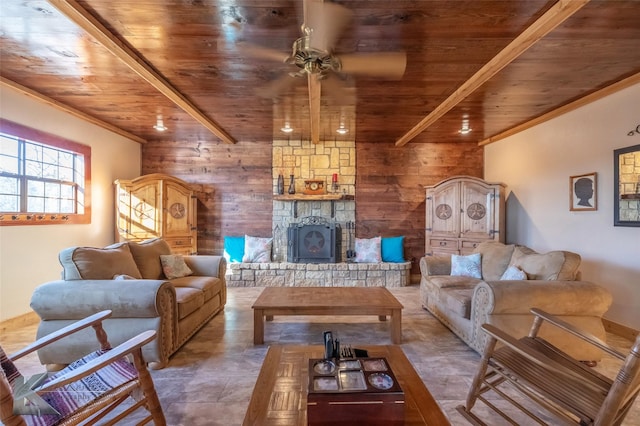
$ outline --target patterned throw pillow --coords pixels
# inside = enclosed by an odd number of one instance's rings
[[[355,238],[355,248],[356,256],[353,262],[360,263],[378,263],[382,262],[381,251],[381,237],[376,237],[369,239],[363,239]]]
[[[501,277],[500,280],[527,280],[527,274],[516,266],[509,266],[505,271]]]
[[[161,255],[160,258],[162,266],[163,271],[167,279],[171,279],[183,277],[191,275],[193,272],[186,264],[183,257],[180,255]]]
[[[254,263],[267,263],[271,261],[271,255],[273,238],[264,238],[248,236],[245,236],[244,255],[241,262]]]
[[[481,267],[481,254],[479,253],[464,256],[460,255],[452,255],[451,260],[451,276],[465,276],[480,279],[482,278]]]

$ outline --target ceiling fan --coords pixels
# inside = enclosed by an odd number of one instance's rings
[[[307,77],[311,123],[311,139],[314,144],[319,142],[320,118],[321,81],[327,78],[330,73],[373,76],[389,79],[399,79],[403,76],[406,66],[406,54],[402,52],[392,52],[335,54],[333,50],[339,36],[350,22],[353,14],[350,10],[343,6],[321,0],[303,0],[303,23],[301,27],[302,36],[293,42],[291,53],[286,54],[277,50],[240,42],[236,45],[246,55],[262,59],[277,61],[296,66],[298,70],[278,79],[262,91],[263,96],[275,97],[290,84],[292,77]]]

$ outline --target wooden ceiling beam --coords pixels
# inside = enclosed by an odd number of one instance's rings
[[[143,144],[147,142],[147,140],[140,137],[104,121],[83,112],[53,99],[6,78],[0,76],[0,83],[4,86],[11,88],[23,94],[40,102],[48,105],[88,122],[103,128],[139,143]]]
[[[587,95],[533,119],[500,133],[478,142],[479,146],[483,146],[498,141],[560,116],[574,110],[603,98],[608,96],[614,93],[634,85],[640,83],[640,72]]]
[[[126,44],[112,33],[100,22],[75,0],[47,0],[51,4],[85,31],[91,35],[109,51],[166,97],[209,130],[224,142],[231,144],[237,143],[222,127],[208,117],[161,75],[150,66]]]
[[[553,6],[487,63],[415,126],[395,142],[395,146],[404,146],[474,92],[482,85],[517,58],[528,49],[574,14],[589,2],[589,0],[558,0]]]

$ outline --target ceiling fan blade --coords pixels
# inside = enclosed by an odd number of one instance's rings
[[[303,27],[307,28],[311,31],[309,36],[310,46],[315,49],[322,51],[331,52],[339,36],[352,19],[353,12],[345,7],[334,3],[326,3],[320,0],[304,0],[305,19]]]
[[[357,75],[364,75],[394,79],[400,79],[404,74],[406,67],[406,52],[381,52],[379,53],[363,53],[339,55],[337,56],[341,63],[341,67],[340,72]]]
[[[252,58],[262,59],[284,63],[289,57],[290,53],[284,53],[281,51],[264,47],[251,44],[244,42],[237,42],[236,46],[239,52],[240,52],[244,55],[254,57]]]
[[[311,140],[313,144],[319,143],[320,125],[321,85],[318,74],[308,74],[308,88],[309,94],[310,118]]]

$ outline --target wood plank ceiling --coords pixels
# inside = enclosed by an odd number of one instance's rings
[[[345,0],[337,2],[353,11],[353,19],[336,44],[335,53],[407,52],[406,72],[400,80],[334,75],[322,83],[320,139],[346,139],[402,145],[409,143],[472,141],[487,143],[613,91],[640,82],[640,2],[635,0],[516,0],[455,0]],[[292,78],[276,98],[260,96],[260,90],[272,89],[273,82],[292,70],[292,66],[244,54],[237,44],[238,40],[287,53],[300,34],[302,0],[66,0],[7,0],[0,3],[0,82],[141,142],[149,140],[238,142],[270,140],[284,136],[280,130],[287,121],[294,130],[292,137],[309,138],[309,108],[306,78]],[[344,137],[334,132],[342,121],[352,131]],[[159,133],[153,127],[160,116],[167,130]],[[464,121],[472,131],[467,135],[459,133]]]

